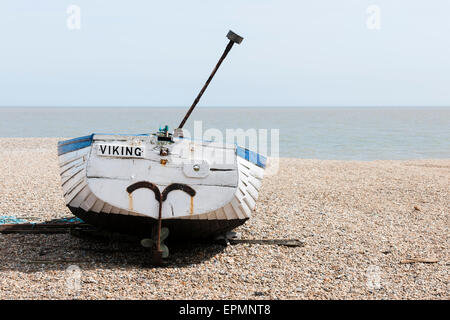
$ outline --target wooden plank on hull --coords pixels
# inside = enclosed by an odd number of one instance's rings
[[[245,197],[252,198],[249,200],[255,203],[258,197],[258,191],[250,184],[246,185],[241,181],[238,188]]]
[[[221,209],[216,210],[216,216],[218,220],[226,220],[227,218],[226,214],[225,213],[223,208],[219,208]]]
[[[83,180],[81,180],[78,185],[75,185],[73,189],[71,189],[68,193],[64,195],[66,205],[68,205],[79,192],[86,186],[87,186],[86,182]]]
[[[235,194],[236,197],[241,201],[243,201],[243,198],[246,197],[250,197],[250,196],[247,191],[247,190],[243,184],[241,183],[239,183],[239,186]]]
[[[254,210],[256,206],[256,202],[251,197],[247,196],[248,197],[244,197],[244,202],[248,207],[251,210],[249,211],[253,211]]]
[[[85,167],[82,163],[81,165],[74,167],[70,169],[63,174],[61,176],[61,183],[63,187],[65,186],[68,181],[75,178],[76,180],[75,176],[83,170],[85,169]]]
[[[248,178],[244,176],[240,176],[240,182],[244,184],[245,186],[245,187],[249,184],[248,182]]]
[[[238,200],[239,209],[240,208],[245,216],[245,217],[250,218],[252,213],[253,209],[249,208],[249,207],[246,200],[245,200],[246,198],[245,197],[243,202],[239,202]]]
[[[85,186],[73,199],[69,204],[72,207],[78,208],[81,204],[90,194],[91,193],[88,187],[89,186]]]
[[[234,209],[234,207],[230,204],[228,204],[223,207],[223,209],[224,213],[228,221],[229,220],[238,219],[239,217],[239,216]]]
[[[264,169],[259,167],[252,163],[246,160],[239,157],[238,158],[238,163],[243,166],[247,168],[249,171],[250,175],[254,176],[254,177],[259,179],[263,179],[264,173]]]
[[[210,213],[203,213],[205,214],[201,214],[197,215],[198,219],[201,220],[207,220],[208,218],[208,214]]]
[[[83,158],[84,157],[80,157],[76,159],[75,160],[70,162],[63,166],[60,166],[60,174],[61,176],[68,170],[81,165],[85,163],[85,162]]]
[[[246,217],[246,216],[243,211],[242,206],[240,204],[239,200],[236,198],[234,198],[231,202],[231,204],[234,210],[238,216],[239,219],[245,219]]]
[[[112,207],[110,204],[106,203],[105,204],[105,205],[102,210],[103,213],[109,213],[107,214],[111,213]]]
[[[92,193],[90,193],[90,194],[86,200],[82,203],[81,203],[80,207],[84,210],[86,211],[90,211],[95,204],[97,200],[97,197]]]
[[[249,173],[250,171],[249,162],[246,161],[240,158],[237,158],[237,161],[239,169]]]
[[[89,153],[91,148],[89,147],[72,152],[68,153],[58,156],[59,163],[60,167],[65,165],[70,162],[71,162],[79,158],[87,157],[87,156]]]
[[[249,200],[252,205],[251,209],[255,208],[254,207],[255,201],[249,193],[249,190],[241,183],[240,182],[239,189],[242,192],[240,193],[236,192],[236,196],[242,203],[244,200],[244,198],[248,198],[248,202]]]
[[[81,171],[76,174],[69,180],[64,184],[62,186],[64,193],[65,194],[66,194],[70,193],[72,189],[82,181],[83,182],[85,182],[85,176],[86,172],[85,169],[82,169]]]
[[[112,206],[110,213],[115,214],[119,214],[120,210],[120,209],[114,206]]]
[[[247,190],[248,192],[255,202],[257,201],[258,197],[258,192],[254,187],[253,185],[249,184],[247,186]]]
[[[264,169],[260,168],[260,167],[252,165],[254,166],[251,168],[250,169],[250,174],[256,178],[262,180],[264,176]]]
[[[207,219],[210,220],[217,220],[217,218],[216,211],[213,211],[207,214]]]
[[[256,203],[255,201],[249,193],[247,189],[242,185],[240,185],[239,190],[242,192],[240,193],[236,192],[236,197],[240,202],[241,203],[247,203],[247,204],[250,208],[252,211],[255,207]]]
[[[92,211],[98,213],[100,213],[102,210],[105,204],[106,203],[99,199],[97,199],[94,205],[91,210]]]
[[[259,190],[260,189],[262,185],[261,181],[252,176],[249,176],[248,179],[249,182],[258,192]]]
[[[243,165],[239,163],[238,164],[238,168],[240,175],[243,175],[247,177],[250,176],[250,170],[246,167]]]

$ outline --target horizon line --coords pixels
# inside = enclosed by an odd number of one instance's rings
[[[348,106],[342,105],[331,106],[323,105],[317,106],[198,106],[195,108],[449,108],[450,105],[417,105],[413,106],[403,105],[383,105],[379,106],[375,105]],[[189,106],[117,106],[119,105],[111,106],[107,106],[101,105],[103,106],[0,106],[0,109],[4,109],[9,108],[9,109],[18,108],[56,108],[60,109],[67,108],[184,108],[189,109]]]

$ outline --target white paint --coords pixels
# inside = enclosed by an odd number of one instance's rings
[[[181,183],[189,185],[197,192],[193,199],[186,193],[180,190],[175,190],[169,193],[162,207],[162,219],[171,219],[175,218],[220,220],[225,219],[248,219],[255,206],[264,170],[244,159],[237,157],[234,149],[211,143],[197,143],[181,139],[171,146],[169,156],[161,157],[151,137],[145,136],[134,137],[122,136],[96,136],[91,147],[68,153],[60,156],[61,176],[66,203],[74,207],[80,207],[84,210],[114,214],[147,216],[158,218],[159,204],[150,189],[136,189],[130,197],[125,188],[138,181],[146,181],[156,184],[161,192],[171,183]],[[98,154],[98,145],[143,146],[147,151],[143,158],[131,158],[109,157]],[[202,150],[202,155],[208,157],[194,160],[186,155],[192,147]],[[213,162],[230,152],[234,152],[234,160],[232,164]],[[168,160],[166,166],[160,163],[161,158]],[[194,170],[194,165],[198,165],[198,170]]]
[[[183,166],[183,173],[187,176],[185,177],[196,178],[203,178],[207,177],[210,173],[210,167],[207,161],[203,160],[201,161],[196,161],[189,163],[185,163]]]

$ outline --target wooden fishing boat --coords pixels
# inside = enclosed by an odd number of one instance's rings
[[[218,63],[178,128],[171,134],[166,127],[153,134],[131,135],[105,134],[96,134],[59,142],[58,151],[61,179],[65,202],[74,215],[95,226],[108,230],[138,235],[145,237],[152,233],[156,242],[157,252],[161,252],[159,245],[163,238],[167,237],[167,228],[173,238],[201,238],[215,236],[225,233],[242,224],[249,219],[255,207],[266,164],[266,158],[256,153],[236,145],[219,144],[211,141],[197,141],[183,137],[182,127],[195,107],[212,78],[234,43],[240,43],[242,38],[230,31],[227,36],[230,41]]]
[[[214,236],[232,229],[244,223],[251,215],[256,203],[263,176],[266,158],[242,147],[231,145],[222,146],[211,142],[197,142],[179,137],[162,145],[158,135],[115,135],[93,134],[88,136],[60,142],[58,148],[61,179],[65,202],[73,214],[90,224],[109,230],[130,234],[147,235],[159,218],[159,196],[162,201],[161,213],[163,227],[168,227],[172,236],[189,238]],[[204,155],[200,158],[193,158],[192,156],[197,150]],[[225,157],[232,160],[224,163]]]

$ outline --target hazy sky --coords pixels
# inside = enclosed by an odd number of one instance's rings
[[[2,0],[0,4],[0,106],[189,106],[207,78],[227,43],[226,34],[230,28],[245,38],[242,44],[234,47],[200,102],[204,106],[429,106],[450,106],[450,0],[342,0],[290,1],[286,0],[168,1],[128,0]],[[67,8],[73,4],[81,9],[81,29],[70,30],[67,25]],[[367,8],[372,5],[380,9],[379,17]]]

